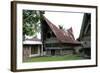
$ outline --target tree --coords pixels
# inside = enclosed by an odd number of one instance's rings
[[[39,11],[31,10],[23,10],[23,40],[25,40],[25,35],[30,36],[34,36],[32,35],[36,36],[37,33],[40,32],[40,15]]]

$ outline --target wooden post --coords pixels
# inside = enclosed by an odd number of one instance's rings
[[[62,56],[63,54],[62,49],[61,48],[60,53]]]
[[[41,50],[40,55],[43,56],[44,54],[43,49],[43,45],[40,45],[40,52]]]

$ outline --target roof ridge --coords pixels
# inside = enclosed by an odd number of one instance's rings
[[[72,35],[71,34],[73,34],[73,33],[70,34],[69,31],[67,30],[67,32],[61,29],[58,28],[44,16],[43,16],[48,25],[47,23],[55,35],[56,37],[60,42],[62,42],[62,43],[78,43],[78,41],[75,40],[74,38],[74,36],[71,38]],[[68,33],[67,32],[68,32]],[[71,35],[71,36],[70,35]],[[72,38],[73,38],[73,39]]]

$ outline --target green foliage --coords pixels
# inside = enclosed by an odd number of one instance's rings
[[[39,11],[31,10],[23,10],[23,34],[24,36],[27,35],[29,36],[36,35],[36,33],[40,32],[40,15]]]

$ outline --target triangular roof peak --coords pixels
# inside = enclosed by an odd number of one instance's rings
[[[68,43],[75,44],[79,44],[81,43],[76,40],[75,39],[73,34],[73,30],[72,27],[70,28],[66,31],[63,30],[58,28],[59,27],[57,27],[50,21],[44,16],[43,15],[44,19],[48,25],[55,35],[58,40],[62,43]]]

